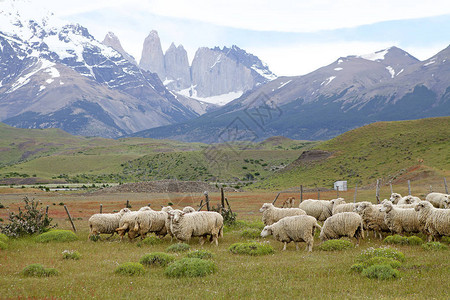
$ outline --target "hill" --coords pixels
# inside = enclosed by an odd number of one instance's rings
[[[347,180],[349,185],[355,186],[356,182],[359,186],[372,184],[379,178],[386,183],[390,181],[396,183],[408,180],[419,180],[434,177],[448,176],[450,172],[450,117],[441,117],[408,121],[382,122],[374,123],[345,133],[328,141],[322,143],[313,148],[313,152],[303,153],[300,157],[285,168],[264,181],[255,184],[255,188],[285,188],[302,185],[332,187],[335,180]]]

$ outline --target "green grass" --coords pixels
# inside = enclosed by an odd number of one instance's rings
[[[166,276],[171,277],[202,277],[214,273],[216,270],[215,262],[198,258],[184,258],[174,262],[169,265],[165,270]]]
[[[0,250],[6,250],[8,247],[8,245],[4,242],[0,240]]]
[[[248,229],[243,229],[241,232],[241,237],[245,239],[249,239],[251,240],[261,238],[261,230],[259,229],[254,228],[250,228]]]
[[[63,260],[64,259],[70,260],[68,259],[75,260],[79,260],[81,258],[81,254],[77,251],[73,250],[64,250],[62,253]]]
[[[190,250],[190,246],[188,244],[184,243],[176,243],[178,244],[174,244],[168,247],[167,246],[166,252],[185,252]]]
[[[266,243],[252,242],[247,242],[243,243],[237,243],[233,244],[228,248],[231,253],[236,254],[241,254],[255,256],[266,255],[275,253],[274,252],[274,248],[273,250],[272,246]]]
[[[0,241],[6,243],[8,240],[9,239],[8,236],[4,235],[6,234],[0,233]]]
[[[207,250],[194,250],[196,251],[192,251],[188,253],[187,253],[186,257],[189,258],[209,259],[212,259],[214,256],[215,255],[211,252]]]
[[[341,239],[336,239],[334,240],[330,240],[326,241],[319,245],[319,250],[326,251],[338,251],[353,248],[354,246],[350,241]]]
[[[153,252],[155,253],[150,253],[146,254],[141,258],[139,262],[143,265],[152,266],[162,266],[162,267],[166,266],[175,260],[175,256],[173,255],[161,252]]]
[[[45,268],[40,264],[31,264],[26,267],[21,271],[21,275],[25,276],[26,277],[46,277],[58,275],[58,271],[56,269],[52,268]]]
[[[376,264],[369,267],[363,270],[362,273],[363,276],[374,279],[386,280],[393,279],[400,277],[400,275],[399,271],[394,269],[391,265],[383,264],[380,265]]]
[[[115,269],[114,273],[119,275],[136,276],[142,275],[146,273],[146,271],[142,264],[133,262],[125,262],[120,265]]]
[[[422,244],[422,248],[428,251],[437,251],[448,250],[448,246],[445,245],[440,243],[441,242],[427,242],[429,243]]]
[[[69,242],[76,241],[78,238],[76,234],[71,231],[67,230],[52,230],[47,232],[46,232],[39,235],[35,237],[35,241],[39,243],[58,242]]]
[[[155,236],[151,236],[147,237],[141,241],[140,240],[137,244],[138,247],[147,246],[159,245],[159,244],[163,243],[163,240]]]
[[[420,245],[424,242],[423,241],[420,237],[415,236],[411,236],[407,237],[396,234],[397,235],[391,235],[386,237],[383,241],[383,243],[388,244],[408,245]]]

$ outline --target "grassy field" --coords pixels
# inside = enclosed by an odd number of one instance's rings
[[[41,201],[44,207],[49,204],[49,214],[58,224],[60,229],[72,229],[61,204],[67,205],[75,222],[79,240],[74,242],[39,244],[28,238],[9,241],[7,250],[0,250],[0,298],[52,298],[75,299],[95,298],[104,299],[119,298],[210,299],[227,298],[275,299],[296,298],[319,299],[394,299],[448,299],[448,282],[450,278],[450,264],[447,251],[428,252],[419,246],[395,246],[407,256],[400,269],[401,278],[384,281],[366,278],[357,273],[351,273],[350,268],[360,253],[367,248],[383,246],[381,242],[371,236],[363,241],[359,247],[342,251],[330,252],[318,250],[319,241],[316,237],[313,253],[305,253],[303,243],[301,251],[295,251],[295,245],[289,244],[286,252],[281,251],[283,245],[272,238],[264,239],[276,250],[272,255],[257,257],[231,254],[227,249],[231,244],[248,240],[241,237],[243,230],[260,222],[261,215],[258,211],[262,204],[273,200],[276,193],[261,192],[243,193],[230,193],[226,195],[242,226],[238,228],[226,230],[223,239],[219,239],[219,248],[208,244],[201,247],[195,237],[190,243],[191,249],[205,249],[213,252],[217,271],[205,277],[172,279],[164,275],[164,268],[150,267],[145,275],[131,277],[114,274],[115,267],[124,262],[137,262],[146,253],[162,251],[175,242],[166,237],[160,245],[138,247],[136,242],[119,242],[117,238],[110,241],[91,242],[87,240],[88,231],[87,222],[89,216],[98,211],[101,203],[105,213],[120,209],[129,199],[133,210],[150,203],[154,208],[172,201],[177,207],[198,205],[202,195],[164,194],[128,194],[43,192],[38,190],[27,190],[27,195]],[[0,196],[0,201],[7,209],[0,209],[0,217],[6,220],[7,210],[17,211],[25,194],[10,193],[18,189],[4,188]],[[60,272],[59,276],[47,278],[26,278],[19,274],[22,269],[33,263],[40,263],[47,267],[55,268]],[[77,261],[61,259],[63,250],[76,250],[83,256]],[[374,190],[363,190],[358,195],[357,201],[374,201]],[[416,186],[414,195],[424,195],[428,191],[426,186]],[[330,199],[336,196],[334,192],[322,192],[321,199]],[[405,185],[394,186],[395,191],[406,193]],[[219,194],[212,194],[210,198],[213,203],[219,202]],[[352,199],[353,191],[340,194],[347,199]],[[383,188],[380,195],[385,198],[390,192]],[[295,194],[282,194],[279,201],[288,196],[299,196]],[[305,193],[304,198],[314,197],[316,193]],[[177,254],[177,259],[186,255]]]

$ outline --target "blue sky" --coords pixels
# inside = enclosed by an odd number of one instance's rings
[[[285,0],[271,1],[237,0],[219,1],[193,0],[189,1],[173,0],[156,1],[150,0],[79,0],[75,1],[37,0],[31,2],[35,5],[46,6],[62,19],[86,26],[97,39],[102,40],[107,31],[112,31],[119,37],[125,49],[139,60],[141,54],[143,41],[152,28],[158,31],[165,51],[171,42],[184,45],[191,61],[198,47],[230,46],[234,44],[260,57],[278,75],[302,75],[328,64],[342,56],[366,54],[392,46],[400,47],[421,60],[427,59],[450,44],[450,1],[382,0],[327,0],[303,1]]]

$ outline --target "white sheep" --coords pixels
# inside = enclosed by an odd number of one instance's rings
[[[169,213],[166,219],[165,224],[167,232],[167,233],[171,238],[171,242],[174,236],[171,229],[172,223],[172,217]],[[182,211],[186,213],[191,213],[196,211],[195,209],[190,206],[185,206]]]
[[[283,200],[282,207],[283,208],[293,208],[295,204],[295,197],[288,197],[284,202]]]
[[[115,213],[95,214],[90,217],[88,221],[89,225],[90,232],[88,238],[89,240],[92,235],[107,234],[111,234],[108,239],[114,235],[116,229],[119,225],[120,220],[123,215],[132,212],[127,208],[122,208],[119,212]]]
[[[186,213],[189,213],[197,211],[193,208],[194,207],[188,206],[185,207],[181,210]]]
[[[275,239],[279,241],[284,243],[283,251],[286,250],[287,243],[294,242],[296,246],[296,250],[298,250],[298,242],[304,242],[307,244],[306,251],[312,252],[313,245],[314,241],[314,233],[315,229],[321,230],[321,226],[317,222],[316,218],[306,215],[299,215],[295,216],[285,217],[274,224],[265,226],[261,233],[261,237],[266,237],[270,235],[273,235]]]
[[[421,201],[422,200],[418,197],[413,196],[409,195],[402,197],[401,194],[397,193],[392,193],[389,200],[394,204],[400,205],[409,204],[415,204]]]
[[[384,217],[386,225],[388,226],[392,233],[398,234],[409,233],[416,233],[421,232],[421,229],[418,217],[418,213],[412,208],[400,208],[393,204],[389,201],[383,201],[380,212],[384,212],[385,216]]]
[[[439,240],[443,236],[450,236],[450,210],[446,209],[435,208],[430,202],[422,201],[415,205],[415,211],[418,212],[419,217],[419,221],[422,227],[423,232],[428,235],[428,241],[431,241],[432,236],[435,240]]]
[[[168,217],[168,211],[172,210],[172,207],[168,206],[167,207],[163,207],[161,211],[142,211],[137,214],[136,219],[135,225],[133,229],[135,233],[141,236],[141,239],[144,239],[147,233],[153,232],[161,238],[167,234],[166,221]]]
[[[351,238],[356,238],[356,244],[358,247],[360,238],[364,238],[364,234],[363,223],[362,219],[360,215],[354,212],[343,212],[332,216],[326,219],[324,223],[319,237],[322,242],[331,239],[338,239],[344,236]]]
[[[446,197],[448,198],[444,199],[443,204],[444,208],[446,209],[450,209],[450,197]]]
[[[339,199],[327,200],[321,200],[307,199],[300,203],[299,208],[304,210],[307,214],[316,218],[317,220],[322,222],[332,215],[333,206],[338,205],[345,202],[343,198],[337,198]]]
[[[376,205],[366,201],[357,203],[356,208],[355,206],[354,212],[358,213],[362,218],[365,230],[371,230],[375,233],[375,237],[377,234],[381,240],[382,238],[382,232],[390,232],[389,228],[386,224],[384,220],[384,212],[380,212],[381,204]]]
[[[264,203],[260,209],[259,211],[263,213],[262,220],[265,225],[271,225],[285,217],[289,216],[300,215],[304,215],[307,213],[303,210],[298,208],[279,208],[275,207],[272,203]]]
[[[200,237],[200,243],[202,246],[205,240],[202,239],[210,235],[211,243],[214,242],[218,247],[218,237],[223,237],[223,216],[216,212],[204,211],[186,213],[180,210],[173,210],[168,212],[172,217],[171,226],[171,230],[174,236],[180,241],[189,241],[191,237]]]
[[[119,235],[122,241],[125,234],[126,233],[128,233],[128,237],[130,241],[131,240],[134,239],[137,235],[137,233],[133,230],[132,230],[135,226],[136,222],[136,218],[139,213],[145,211],[153,211],[150,207],[146,206],[141,208],[137,211],[132,211],[126,214],[120,219],[118,228],[114,229]]]
[[[446,205],[448,205],[450,196],[447,194],[432,192],[427,195],[425,200],[430,202],[434,207],[439,208],[445,208]]]
[[[333,204],[332,215],[343,212],[353,212],[355,208],[358,204],[356,203],[343,203],[342,204],[334,205]],[[333,200],[331,201],[336,201],[334,200]]]

